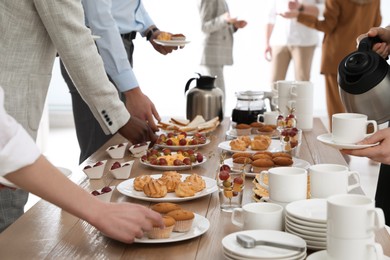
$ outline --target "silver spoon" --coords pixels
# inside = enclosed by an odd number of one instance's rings
[[[254,238],[247,235],[241,234],[237,234],[236,238],[238,243],[243,247],[246,248],[254,248],[255,246],[262,245],[280,248],[287,249],[295,251],[303,252],[307,249],[304,247],[302,247],[284,244],[275,242],[260,240],[255,240]]]

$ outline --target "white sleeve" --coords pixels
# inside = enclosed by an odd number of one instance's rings
[[[3,176],[9,173],[31,164],[35,162],[41,154],[38,148],[33,140],[19,123],[16,122],[16,120],[6,113],[3,103],[4,96],[3,91],[0,87],[0,176]]]

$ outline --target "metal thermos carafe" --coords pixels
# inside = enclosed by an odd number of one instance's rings
[[[223,119],[224,111],[224,94],[222,90],[214,86],[214,84],[216,77],[206,76],[202,76],[198,72],[199,78],[193,78],[189,79],[185,86],[186,102],[186,111],[187,119],[192,120],[198,115],[202,115],[205,120],[209,120],[213,118],[218,116],[220,121],[224,120]],[[196,79],[196,86],[190,89],[191,82]]]

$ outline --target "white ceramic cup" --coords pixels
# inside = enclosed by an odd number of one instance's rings
[[[327,200],[327,234],[332,237],[344,239],[361,239],[368,238],[374,235],[374,231],[379,229],[385,227],[384,212],[379,208],[375,208],[374,200],[363,195],[353,194],[340,194],[331,196]]]
[[[277,118],[279,114],[279,112],[275,111],[267,111],[262,114],[258,114],[257,119],[258,122],[262,122],[261,121],[265,124],[270,125],[276,125]]]
[[[313,84],[309,81],[294,81],[290,89],[290,93],[293,98],[296,99],[309,99],[313,100],[314,91]]]
[[[354,144],[362,140],[366,137],[372,134],[367,134],[367,125],[372,124],[374,129],[373,133],[376,132],[378,129],[377,122],[374,120],[368,120],[367,115],[354,113],[340,113],[332,115],[332,140],[336,143]]]
[[[311,198],[327,198],[330,196],[338,194],[345,194],[349,192],[353,189],[360,186],[360,177],[358,171],[350,171],[347,166],[334,164],[318,164],[310,166],[309,170],[310,182],[310,188]],[[354,180],[354,184],[349,184],[349,180],[352,175]]]
[[[378,260],[383,259],[383,249],[380,244],[375,242],[375,237],[373,234],[370,238],[356,239],[343,239],[330,236],[327,236],[327,259],[334,260]]]
[[[262,171],[259,175],[257,180],[260,185],[267,190],[269,194],[269,198],[274,201],[283,202],[290,202],[298,200],[303,200],[307,198],[307,172],[304,168],[290,167],[277,167],[269,169],[268,171]],[[268,174],[268,184],[264,183],[264,176]]]
[[[301,129],[305,131],[307,130],[311,130],[313,127],[313,111],[314,113],[313,104],[313,98],[300,98],[298,99],[293,99],[288,101],[287,103],[287,107],[296,109],[294,113],[296,117],[297,124],[297,128]]]
[[[251,203],[245,204],[242,208],[238,208],[234,209],[231,216],[231,220],[233,224],[239,226],[245,230],[258,229],[279,230],[279,231],[283,230],[283,207],[277,204],[271,203],[262,202],[258,203]]]

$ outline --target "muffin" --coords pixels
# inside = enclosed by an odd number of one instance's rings
[[[174,229],[175,225],[176,222],[174,218],[170,216],[164,215],[163,218],[162,216],[165,227],[163,228],[159,228],[161,227],[156,224],[158,223],[153,223],[153,228],[149,231],[147,233],[147,237],[150,239],[160,239],[169,238]]]
[[[252,164],[252,159],[248,157],[238,157],[233,159],[233,168],[240,169],[238,170],[244,169],[245,172],[250,172],[250,171],[252,167],[251,162]]]
[[[258,159],[252,162],[252,172],[257,173],[261,172],[262,171],[267,170],[275,165],[273,161],[274,160],[268,159]]]
[[[252,156],[252,154],[251,153],[243,152],[237,152],[233,154],[232,157],[234,159],[240,157],[244,157],[251,158]]]
[[[252,156],[252,160],[263,159],[272,159],[272,155],[270,155],[265,153],[263,154],[255,154]]]
[[[264,124],[260,122],[254,122],[250,124],[252,130],[251,131],[252,134],[258,134],[258,129],[264,126]]]
[[[276,152],[272,154],[273,159],[275,157],[285,157],[292,158],[292,155],[288,153],[284,152]]]
[[[272,160],[275,164],[275,166],[291,166],[293,163],[293,159],[288,157],[280,156],[281,157],[276,157],[272,158]]]
[[[186,40],[186,36],[180,33],[178,34],[172,34],[171,36],[171,40],[178,41],[184,41]]]
[[[251,133],[251,129],[252,129],[250,125],[246,124],[237,124],[236,128],[237,136],[250,135]]]
[[[192,226],[193,221],[195,217],[194,213],[190,211],[181,209],[182,210],[176,210],[168,212],[167,215],[168,216],[172,217],[175,221],[176,222],[174,227],[173,230],[173,231],[178,232],[186,232],[190,230]]]
[[[165,214],[171,211],[181,209],[180,205],[174,203],[166,202],[160,202],[162,203],[158,203],[152,206],[151,205],[151,209],[161,214]]]

